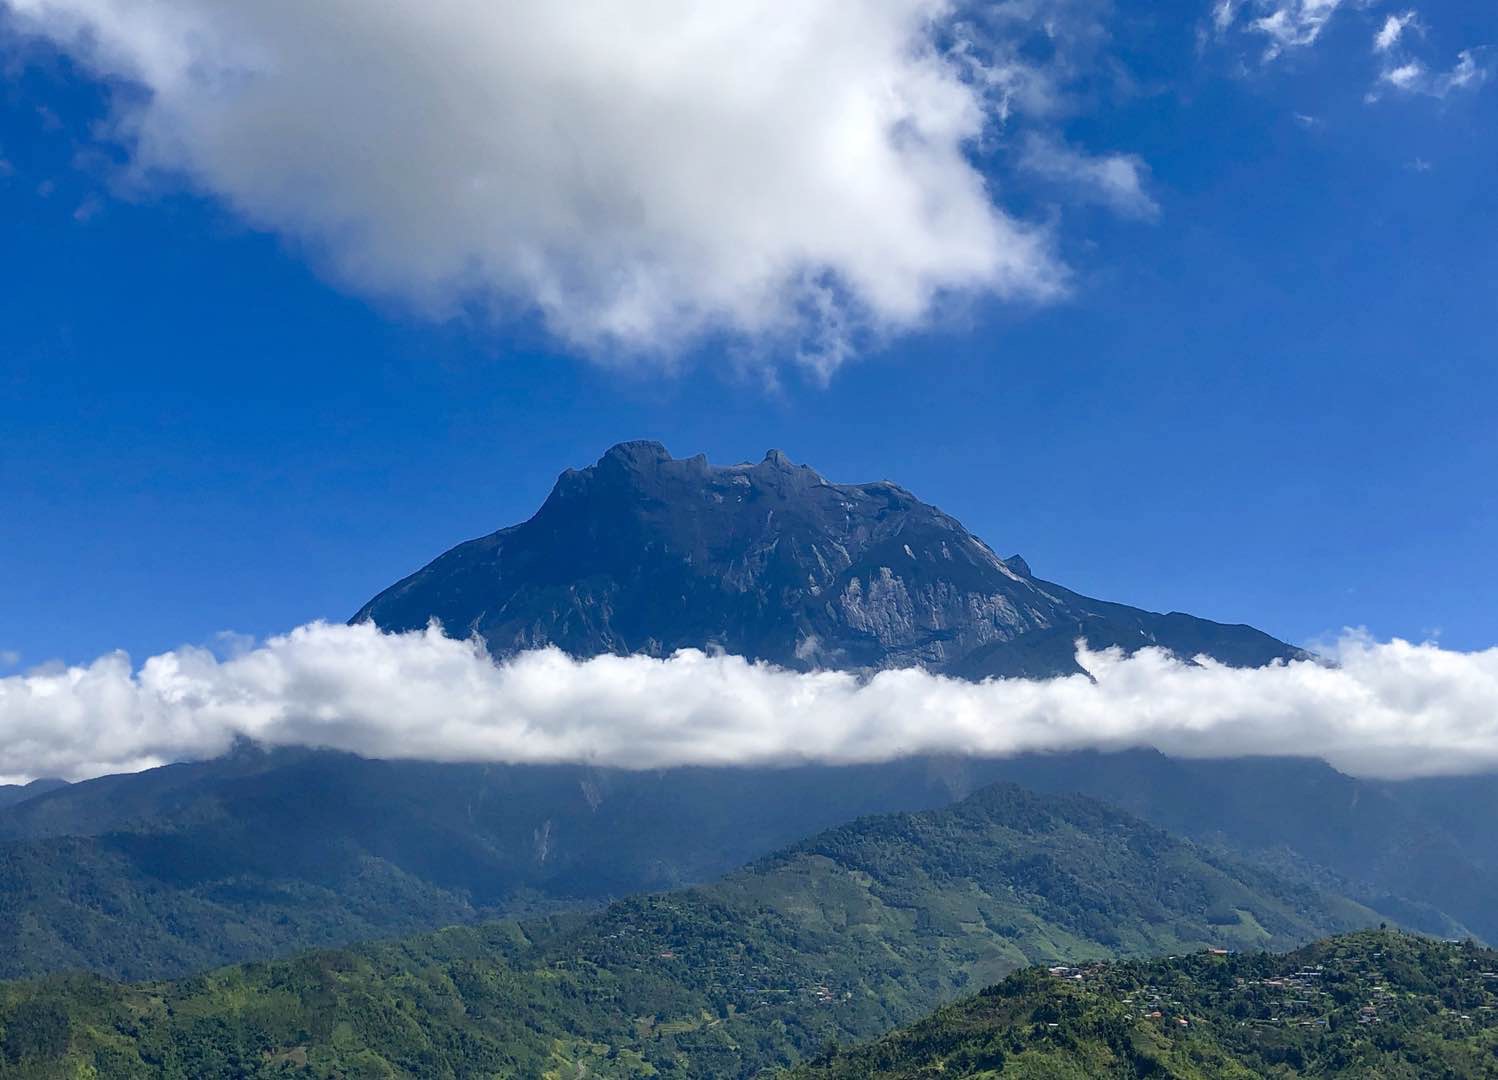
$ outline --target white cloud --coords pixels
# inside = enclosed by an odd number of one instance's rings
[[[1456,91],[1475,89],[1483,84],[1490,75],[1489,67],[1478,63],[1476,49],[1459,52],[1457,63],[1445,72],[1431,72],[1421,60],[1402,57],[1394,57],[1379,74],[1378,86],[1367,95],[1366,100],[1373,102],[1380,99],[1379,87],[1388,87],[1399,93],[1425,96],[1441,99]]]
[[[1349,633],[1331,651],[1336,667],[1308,661],[1250,670],[1184,663],[1154,649],[1126,658],[1112,652],[1078,654],[1093,677],[965,683],[913,670],[886,671],[864,681],[845,673],[793,673],[731,657],[685,652],[667,660],[611,656],[578,662],[555,650],[534,651],[495,665],[473,644],[445,638],[438,630],[386,636],[367,623],[352,627],[311,624],[226,660],[199,648],[152,657],[136,670],[124,655],[0,679],[0,775],[80,777],[221,753],[241,736],[272,744],[320,745],[377,757],[446,761],[577,762],[634,767],[876,761],[918,753],[1005,755],[1026,751],[1147,745],[1185,757],[1267,754],[1321,757],[1353,774],[1395,777],[1498,769],[1498,649],[1469,653]]]
[[[1114,38],[1108,22],[1113,13],[1110,0],[1000,0],[996,4],[961,4],[961,17],[954,23],[952,53],[968,67],[971,78],[984,89],[992,110],[1003,119],[1015,114],[1031,119],[1051,119],[1091,109],[1101,99],[1130,96],[1137,91],[1126,64],[1112,52]]]
[[[1219,34],[1225,33],[1236,20],[1238,5],[1234,0],[1218,0],[1213,9],[1213,25]]]
[[[1364,96],[1369,103],[1379,101],[1385,88],[1396,92],[1442,98],[1455,91],[1477,87],[1485,81],[1489,73],[1487,67],[1478,63],[1479,50],[1469,49],[1460,52],[1456,63],[1446,72],[1432,72],[1427,63],[1412,55],[1409,48],[1410,29],[1423,34],[1426,29],[1413,9],[1400,14],[1387,16],[1374,38],[1373,51],[1382,57],[1382,65],[1374,88]]]
[[[1375,87],[1363,96],[1370,103],[1380,100],[1385,90],[1443,98],[1454,91],[1481,86],[1490,74],[1488,67],[1478,61],[1483,49],[1462,49],[1454,66],[1446,72],[1432,72],[1428,64],[1408,52],[1412,31],[1422,35],[1427,30],[1414,9],[1386,15],[1373,36],[1372,51],[1382,59]],[[1343,0],[1217,0],[1212,9],[1212,24],[1219,39],[1235,29],[1269,38],[1263,57],[1267,64],[1290,50],[1314,45],[1329,21],[1343,5]],[[1350,5],[1366,7],[1367,2]]]
[[[1486,81],[1490,74],[1490,68],[1480,65],[1477,59],[1478,49],[1468,49],[1460,51],[1457,64],[1443,77],[1443,84],[1448,90],[1475,87]]]
[[[1469,49],[1459,52],[1457,62],[1450,70],[1436,76],[1424,91],[1436,97],[1443,97],[1456,90],[1473,89],[1483,84],[1491,74],[1490,68],[1478,62],[1478,50]]]
[[[1382,80],[1400,89],[1410,89],[1425,77],[1425,69],[1419,61],[1410,61],[1387,70],[1381,74]]]
[[[1265,60],[1272,60],[1289,49],[1306,47],[1315,43],[1325,26],[1341,5],[1341,0],[1256,0],[1253,9],[1264,13],[1248,20],[1247,29],[1269,38],[1265,54]],[[1219,27],[1224,27],[1220,6],[1216,15]],[[1227,25],[1231,25],[1234,12],[1229,11]]]
[[[19,664],[21,659],[19,652],[7,649],[0,649],[0,669],[13,667]]]
[[[1384,23],[1375,35],[1373,47],[1375,52],[1386,53],[1396,46],[1406,30],[1412,27],[1419,29],[1416,12],[1411,10],[1401,14],[1387,16]]]
[[[1103,204],[1125,216],[1151,220],[1159,215],[1159,205],[1146,193],[1145,184],[1150,169],[1138,155],[1115,153],[1095,156],[1052,138],[1032,133],[1025,141],[1019,160],[1019,167],[1069,191],[1073,197]]]
[[[991,90],[972,76],[975,62],[997,80],[1002,67],[950,47],[955,16],[952,0],[755,0],[532,3],[515,0],[320,0],[0,0],[22,31],[50,39],[99,75],[145,89],[117,95],[114,135],[131,148],[135,178],[181,177],[221,198],[253,224],[294,238],[343,284],[442,317],[469,307],[539,313],[561,339],[606,357],[663,356],[705,334],[796,344],[857,331],[888,332],[920,325],[948,291],[1043,299],[1061,292],[1063,275],[1042,233],[1006,215],[968,154],[993,120]],[[814,353],[829,367],[846,341]]]

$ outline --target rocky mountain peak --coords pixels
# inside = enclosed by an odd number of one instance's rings
[[[859,670],[914,665],[973,677],[1070,673],[1076,668],[1074,642],[1079,632],[1097,646],[1158,644],[1191,655],[1204,651],[1230,663],[1263,663],[1296,651],[1258,631],[1098,602],[1034,578],[1024,558],[1002,559],[958,522],[894,483],[837,484],[773,448],[758,462],[715,467],[702,455],[675,459],[660,442],[618,443],[591,466],[564,471],[546,502],[532,520],[458,546],[372,600],[356,615],[389,630],[418,629],[435,616],[453,635],[479,634],[495,656],[552,644],[579,656],[639,652],[662,656],[683,647],[714,647],[796,668],[833,667]]]
[[[600,459],[600,463],[607,461],[619,461],[634,467],[646,467],[664,461],[673,460],[668,450],[662,443],[652,440],[633,440],[619,443],[609,448]]]

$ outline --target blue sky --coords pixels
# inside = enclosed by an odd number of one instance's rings
[[[226,630],[261,636],[316,618],[344,619],[373,593],[457,541],[528,517],[562,468],[588,463],[621,438],[657,437],[676,453],[739,461],[776,446],[835,480],[893,479],[952,513],[1003,552],[1022,551],[1039,575],[1108,599],[1250,623],[1299,642],[1351,625],[1471,649],[1496,643],[1498,408],[1498,79],[1446,86],[1464,49],[1481,75],[1498,45],[1498,10],[1487,4],[1423,4],[1395,59],[1373,47],[1396,5],[1340,6],[1309,40],[1266,60],[1275,39],[1243,13],[1217,34],[1210,5],[1057,5],[1082,28],[1065,50],[1029,28],[994,27],[1015,63],[1065,71],[1062,103],[1015,101],[962,151],[1007,221],[1043,231],[1067,277],[1064,294],[1036,296],[1035,277],[940,293],[916,318],[860,327],[820,374],[794,358],[826,345],[754,323],[758,312],[702,315],[700,333],[600,346],[589,308],[433,300],[429,281],[362,271],[375,248],[330,246],[300,204],[254,202],[265,189],[232,188],[244,173],[136,174],[140,151],[109,118],[150,93],[55,29],[50,43],[9,30],[0,130],[0,235],[6,267],[0,305],[0,645],[25,664],[125,648],[138,658]],[[969,272],[940,249],[902,247],[948,276]],[[1093,183],[1085,166],[1112,160],[1128,185]],[[184,142],[203,137],[194,117],[173,116]],[[1062,163],[1048,169],[1025,154],[1049,146]]]

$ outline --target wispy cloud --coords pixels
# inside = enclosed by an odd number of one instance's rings
[[[1327,23],[1341,6],[1341,0],[1275,0],[1267,3],[1255,3],[1254,8],[1263,13],[1247,20],[1247,29],[1268,38],[1265,54],[1265,60],[1275,59],[1287,50],[1301,48],[1314,44],[1320,36]]]
[[[1421,95],[1442,100],[1454,92],[1472,90],[1481,86],[1490,76],[1490,67],[1479,62],[1477,50],[1468,49],[1459,53],[1457,61],[1449,70],[1432,72],[1421,60],[1407,57],[1391,50],[1389,61],[1380,73],[1376,85],[1364,97],[1370,103],[1379,101],[1386,91],[1406,95]]]
[[[1410,31],[1424,34],[1425,28],[1416,11],[1412,9],[1399,14],[1389,14],[1373,38],[1373,51],[1383,59],[1376,86],[1365,97],[1370,102],[1379,100],[1383,90],[1442,98],[1455,91],[1475,88],[1485,81],[1489,73],[1488,67],[1479,63],[1479,49],[1464,49],[1459,54],[1456,62],[1449,70],[1433,72],[1424,61],[1413,55],[1409,46]]]
[[[1482,62],[1483,47],[1460,50],[1456,63],[1446,71],[1436,70],[1412,51],[1411,37],[1425,37],[1428,29],[1415,8],[1384,15],[1372,36],[1372,50],[1380,65],[1374,88],[1364,95],[1366,102],[1379,101],[1387,92],[1443,98],[1455,91],[1479,87],[1489,77],[1489,66]],[[1314,46],[1330,21],[1344,7],[1360,8],[1368,5],[1337,0],[1219,0],[1211,7],[1211,25],[1218,40],[1235,31],[1268,40],[1261,59],[1267,64],[1293,50]]]
[[[1375,35],[1373,45],[1374,51],[1378,53],[1387,53],[1398,44],[1407,29],[1419,28],[1417,13],[1413,10],[1399,14],[1390,14]]]
[[[130,151],[137,182],[185,181],[218,196],[252,223],[294,238],[342,284],[440,318],[477,308],[508,316],[538,313],[555,334],[577,349],[615,361],[662,361],[707,335],[794,346],[824,370],[848,352],[849,334],[886,335],[922,325],[947,294],[985,294],[1030,300],[1059,296],[1063,274],[1042,231],[1005,214],[969,154],[997,119],[997,103],[1037,99],[1044,91],[979,35],[959,34],[954,0],[726,0],[699,6],[667,0],[500,5],[441,0],[226,4],[212,0],[9,0],[12,23],[65,49],[98,75],[148,91],[119,94],[112,135]]]
[[[1160,207],[1145,189],[1150,168],[1138,155],[1119,153],[1094,155],[1049,136],[1032,134],[1024,141],[1018,164],[1022,170],[1043,178],[1059,190],[1078,200],[1100,203],[1125,216],[1142,219],[1153,219],[1159,216]]]
[[[1353,774],[1393,777],[1498,769],[1498,649],[1468,653],[1350,633],[1329,650],[1333,665],[1307,661],[1249,670],[1185,662],[1153,649],[1132,656],[1078,650],[1089,676],[966,683],[913,670],[885,671],[865,680],[840,672],[801,673],[690,651],[665,659],[613,656],[580,661],[546,649],[494,664],[476,644],[446,638],[437,630],[390,636],[371,627],[311,624],[224,660],[204,649],[183,649],[151,658],[136,670],[124,655],[0,679],[0,775],[80,777],[217,754],[241,736],[267,743],[329,747],[376,757],[445,761],[580,762],[627,767],[876,761],[927,753],[1003,756],[1027,751],[1147,746],[1186,756],[1285,755],[1320,757]]]

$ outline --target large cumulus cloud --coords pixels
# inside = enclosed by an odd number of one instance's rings
[[[605,657],[581,661],[544,649],[495,664],[478,645],[445,637],[438,629],[393,636],[366,624],[352,626],[307,625],[224,660],[203,649],[183,649],[150,658],[136,669],[122,653],[83,666],[48,668],[0,679],[0,776],[62,775],[75,778],[220,753],[241,736],[268,743],[330,747],[376,757],[525,763],[580,762],[628,767],[871,762],[920,753],[1006,755],[1028,751],[1152,746],[1171,754],[1201,756],[1263,754],[1317,756],[1352,774],[1395,777],[1498,769],[1498,649],[1467,653],[1400,641],[1379,643],[1351,634],[1330,650],[1331,664],[1307,661],[1249,670],[1181,661],[1155,649],[1129,656],[1078,649],[1089,676],[967,683],[912,670],[886,671],[865,679],[839,672],[799,673],[688,650],[668,659]]]
[[[917,326],[944,294],[973,291],[1034,298],[1057,294],[1063,279],[1042,235],[1005,215],[969,155],[1018,77],[975,41],[949,0],[668,0],[535,2],[448,0],[0,0],[21,33],[51,41],[118,86],[113,134],[129,148],[136,175],[181,175],[263,227],[297,239],[345,284],[440,315],[474,304],[539,312],[557,335],[606,356],[663,355],[704,334],[788,342],[824,371],[837,363],[857,335]]]

